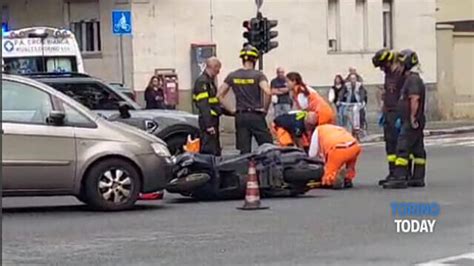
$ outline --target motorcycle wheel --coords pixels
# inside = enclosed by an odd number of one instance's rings
[[[167,187],[166,190],[171,193],[178,193],[183,194],[183,193],[187,194],[200,187],[207,183],[210,179],[210,178],[209,174],[205,173],[194,173],[192,174],[185,176],[187,177],[176,178],[171,181],[170,182]]]
[[[305,184],[312,180],[320,181],[323,175],[323,167],[320,165],[309,164],[305,165],[303,164],[299,164],[300,167],[289,168],[284,170],[284,178],[285,182],[290,183],[295,183],[299,184],[303,183]]]

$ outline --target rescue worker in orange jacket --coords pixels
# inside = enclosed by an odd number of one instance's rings
[[[274,119],[272,127],[273,133],[276,137],[278,144],[283,147],[296,145],[298,147],[303,149],[307,152],[309,149],[311,138],[312,133],[316,124],[317,118],[316,114],[313,112],[308,112],[299,110],[301,111],[290,111],[289,113],[280,115]]]
[[[324,175],[322,179],[322,185],[326,187],[331,187],[336,189],[345,188],[350,188],[353,186],[353,182],[352,182],[356,175],[356,165],[357,159],[361,152],[361,148],[358,142],[350,133],[340,126],[332,125],[321,125],[316,128],[312,136],[309,151],[309,157],[318,157],[324,161],[325,163]]]
[[[317,125],[331,124],[335,124],[335,114],[329,103],[313,89],[306,87],[308,86],[304,83],[300,74],[296,72],[291,72],[287,74],[288,86],[292,92],[294,104],[297,109],[316,113],[318,118]]]

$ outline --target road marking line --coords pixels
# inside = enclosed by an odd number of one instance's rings
[[[469,259],[474,260],[474,252],[470,253],[467,253],[455,256],[448,257],[422,263],[418,264],[415,265],[418,266],[438,266],[457,265],[455,264],[451,264],[448,262],[453,262],[457,260],[464,259]]]

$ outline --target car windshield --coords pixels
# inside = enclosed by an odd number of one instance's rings
[[[117,110],[121,102],[126,102],[132,106],[136,110],[141,109],[141,107],[132,101],[129,100],[125,95],[97,82],[81,82],[77,83],[67,82],[44,82],[84,105],[91,110]]]
[[[4,58],[5,68],[9,73],[16,74],[26,74],[48,72],[52,73],[71,72],[77,72],[76,58],[72,56],[50,56],[48,57],[44,57],[44,62],[42,57],[24,57],[8,58]]]

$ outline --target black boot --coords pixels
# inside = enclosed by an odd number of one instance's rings
[[[341,169],[336,176],[336,179],[333,185],[332,184],[332,188],[336,190],[343,189],[345,188],[345,183],[346,169]]]
[[[408,186],[411,187],[425,187],[425,184],[424,179],[409,179],[407,183]]]
[[[392,175],[393,174],[388,174],[385,178],[378,181],[378,185],[381,186],[385,184],[389,179]]]
[[[344,182],[344,188],[349,189],[347,188],[352,188],[353,186],[353,184],[351,180],[349,179],[345,179]]]
[[[408,186],[411,187],[424,187],[425,185],[424,178],[425,180],[425,165],[423,164],[416,164],[415,162],[413,169],[412,176],[408,181]]]
[[[385,184],[388,180],[394,176],[394,173],[395,167],[394,163],[390,162],[389,163],[389,173],[385,178],[378,181],[378,185],[380,186],[384,186],[382,185]]]
[[[386,189],[404,189],[408,187],[407,182],[407,178],[405,177],[400,177],[390,176],[387,180],[383,185],[383,188]]]

